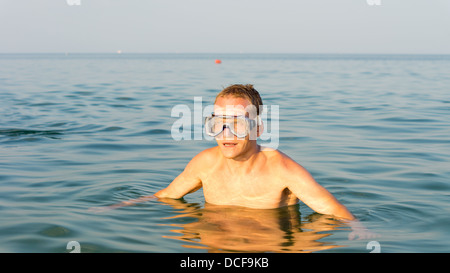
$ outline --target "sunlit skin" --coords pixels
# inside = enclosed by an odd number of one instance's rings
[[[182,173],[171,182],[169,186],[157,192],[152,196],[146,196],[107,207],[98,209],[99,211],[126,206],[156,198],[161,199],[179,199],[202,188],[206,202],[214,205],[231,206],[238,206],[257,209],[270,209],[293,205],[301,201],[319,214],[332,215],[338,219],[347,220],[354,231],[349,237],[369,238],[375,236],[366,230],[347,208],[336,199],[331,193],[318,183],[305,168],[280,151],[263,147],[257,144],[256,140],[248,136],[244,139],[236,138],[227,127],[223,132],[216,137],[217,146],[202,151],[189,162]],[[214,106],[214,115],[225,115],[229,116],[248,115],[245,109],[250,105],[250,101],[246,99],[227,96],[218,98]],[[262,134],[263,126],[258,126],[253,129],[258,137]]]
[[[263,148],[254,140],[250,140],[248,136],[244,139],[239,139],[225,128],[222,134],[216,137],[217,146],[203,151],[192,159],[181,174],[166,188],[157,192],[155,196],[161,198],[180,198],[203,187],[204,194],[206,202],[217,205],[231,205],[262,209],[276,208],[296,204],[299,199],[318,213],[334,215],[339,218],[353,220],[354,216],[332,195],[323,187],[317,183],[309,173],[300,165],[278,150]],[[247,99],[231,97],[218,97],[213,110],[216,115],[246,115],[245,109],[250,103]],[[262,133],[261,126],[253,130],[259,130],[258,136]]]

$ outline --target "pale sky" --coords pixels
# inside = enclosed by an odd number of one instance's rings
[[[381,5],[370,6],[366,0],[0,0],[0,53],[98,52],[112,53],[120,50],[124,53],[305,53],[365,53],[450,54],[450,0],[381,0]],[[80,1],[80,5],[69,5],[68,2]]]

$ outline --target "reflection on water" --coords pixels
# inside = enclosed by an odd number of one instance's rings
[[[325,238],[332,234],[331,231],[344,226],[342,223],[325,215],[311,214],[302,223],[299,205],[295,205],[281,208],[260,210],[234,206],[219,206],[206,203],[203,208],[196,204],[189,203],[179,200],[163,200],[177,210],[179,214],[169,218],[192,218],[191,222],[170,224],[177,229],[170,230],[177,235],[164,237],[187,242],[183,247],[188,248],[206,249],[209,253],[222,252],[262,252],[285,253],[313,252],[340,247],[330,242],[326,242]]]

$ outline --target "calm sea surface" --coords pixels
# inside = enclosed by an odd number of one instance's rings
[[[212,206],[204,202],[202,191],[188,195],[182,200],[165,203],[155,200],[98,214],[88,212],[89,208],[109,205],[133,198],[152,194],[168,185],[183,169],[192,157],[204,149],[216,145],[212,140],[173,140],[172,125],[180,118],[171,114],[175,105],[184,105],[193,110],[195,97],[201,98],[204,107],[212,103],[217,92],[232,83],[252,83],[261,94],[265,105],[279,105],[279,149],[301,164],[357,216],[366,227],[380,236],[376,239],[382,252],[450,252],[450,56],[366,55],[134,54],[2,54],[0,58],[0,252],[70,252],[67,246],[70,241],[78,241],[82,252],[368,252],[368,240],[348,240],[351,230],[348,226],[325,215],[317,214],[303,204],[282,209],[264,210]],[[192,132],[201,125],[193,120]],[[223,64],[215,64],[214,59],[221,59]]]

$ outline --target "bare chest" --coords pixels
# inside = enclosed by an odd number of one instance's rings
[[[233,205],[254,208],[260,208],[264,209],[271,208],[276,208],[288,205],[296,204],[298,200],[283,184],[278,178],[266,173],[259,174],[261,175],[226,176],[219,174],[213,177],[208,177],[203,183],[203,190],[206,202],[218,205]]]

